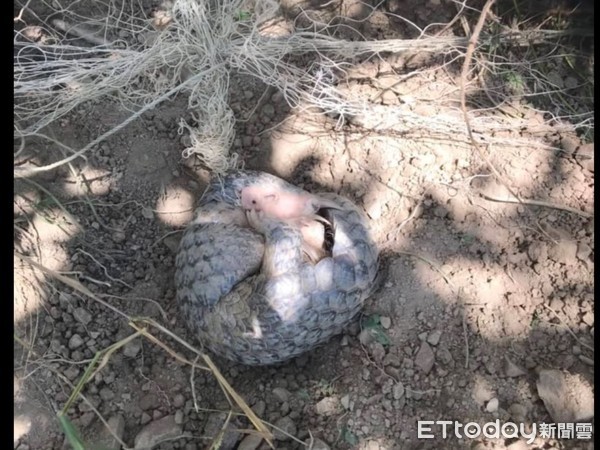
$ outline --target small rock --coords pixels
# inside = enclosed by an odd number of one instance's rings
[[[437,346],[440,341],[441,336],[442,332],[438,330],[436,330],[428,334],[427,341],[428,343],[434,346]]]
[[[278,387],[272,390],[272,392],[275,398],[281,403],[288,402],[290,397],[290,393],[286,389]]]
[[[103,427],[96,441],[98,447],[107,450],[121,450],[121,445],[115,436],[122,440],[125,426],[125,421],[122,415],[117,415],[109,418],[107,423],[112,433],[105,427]]]
[[[391,320],[389,317],[385,316],[381,316],[380,318],[380,322],[381,326],[385,329],[389,329],[391,326]]]
[[[582,318],[582,322],[591,327],[592,326],[594,325],[594,313],[590,311],[589,311],[585,313]]]
[[[182,427],[176,424],[174,416],[167,416],[163,418],[152,422],[146,425],[136,436],[134,442],[134,448],[137,450],[148,450],[152,448],[162,441],[180,436],[182,433]]]
[[[490,400],[489,401],[486,406],[486,411],[492,413],[497,412],[499,405],[499,400],[495,397]]]
[[[82,427],[87,427],[92,423],[96,416],[97,415],[93,412],[86,412],[79,418],[79,422]]]
[[[383,362],[386,352],[385,354],[385,349],[381,343],[377,342],[371,342],[368,346],[368,352],[373,358],[377,364],[381,364]]]
[[[288,435],[296,436],[297,431],[297,427],[293,420],[288,416],[278,419],[274,424],[276,428],[273,433],[275,439],[281,441],[286,441],[291,439]]]
[[[118,243],[124,242],[126,239],[126,234],[122,231],[114,231],[111,236],[113,242]],[[188,138],[189,140],[189,136],[187,136]],[[190,144],[191,146],[191,141]]]
[[[524,441],[522,440],[518,440],[514,442],[513,442],[506,447],[506,450],[527,450],[530,448],[528,444]]]
[[[141,212],[142,216],[147,219],[149,219],[149,220],[154,218],[154,213],[152,209],[148,207],[144,206],[146,207],[142,207]]]
[[[144,411],[152,410],[153,409],[157,408],[160,404],[159,400],[156,394],[152,393],[149,393],[142,396],[139,401],[139,407]]]
[[[518,366],[514,363],[505,355],[505,363],[504,370],[507,377],[517,377],[522,376],[527,374],[527,372],[523,369]]]
[[[336,397],[325,397],[317,403],[315,408],[317,414],[323,416],[327,416],[332,415],[336,413],[338,409],[339,401]]]
[[[391,89],[388,89],[383,92],[381,96],[381,100],[384,105],[397,105],[399,104],[399,100],[397,96]]]
[[[174,417],[175,423],[179,425],[183,424],[184,419],[184,415],[182,410],[177,410],[175,413]]]
[[[393,386],[392,390],[392,394],[394,399],[397,400],[401,399],[404,395],[405,393],[405,389],[402,383],[403,382],[398,382]]]
[[[102,399],[102,400],[107,401],[107,402],[111,400],[115,397],[115,393],[113,391],[106,387],[105,387],[101,389],[99,394]]]
[[[238,446],[237,450],[256,450],[259,446],[263,439],[259,436],[254,434],[250,434],[243,438],[242,440]]]
[[[330,450],[330,447],[323,441],[317,438],[314,438],[311,444],[311,440],[309,439],[305,441],[306,447],[306,448],[310,448],[312,450]]]
[[[427,342],[423,342],[415,358],[415,363],[426,375],[430,372],[434,365],[435,357],[433,351]]]
[[[263,106],[262,111],[263,115],[264,115],[270,118],[274,116],[275,112],[274,106],[268,103]]]
[[[537,388],[538,394],[552,418],[556,423],[565,422],[576,422],[590,420],[594,415],[594,404],[593,389],[581,377],[572,375],[567,378],[561,371],[555,370],[541,370],[539,374],[539,378],[537,382]]]
[[[400,359],[397,354],[392,353],[388,353],[383,360],[383,365],[386,366],[400,367],[401,363]]]
[[[185,398],[183,394],[176,394],[173,399],[173,403],[174,407],[179,408],[183,407],[185,403]]]
[[[452,355],[448,349],[444,346],[440,346],[437,351],[437,357],[444,365],[448,365],[452,366],[454,365],[454,361]]]
[[[222,432],[222,428],[227,418],[227,415],[223,413],[214,413],[209,416],[204,429],[204,435],[213,438],[217,437]],[[239,427],[235,425],[232,420],[227,426],[223,435],[222,436],[220,450],[232,450],[235,446],[241,435],[241,433],[237,430]]]
[[[343,407],[347,410],[350,409],[350,396],[348,395],[344,395],[341,399],[341,403]]]
[[[74,334],[70,339],[68,343],[68,345],[69,349],[73,350],[80,347],[84,342],[82,338],[79,334]]]
[[[64,371],[64,375],[70,380],[72,381],[76,379],[78,376],[80,372],[78,368],[75,366],[70,366],[69,368]]]
[[[79,307],[74,310],[73,314],[74,318],[83,324],[83,325],[87,325],[91,322],[92,318],[92,315],[85,308]]]
[[[578,259],[584,262],[587,262],[590,255],[591,255],[592,251],[589,245],[584,242],[580,242],[577,246],[577,251],[576,255]]]
[[[254,412],[258,417],[262,417],[265,413],[266,408],[266,404],[263,400],[259,400],[253,405],[252,409]]]
[[[148,423],[152,420],[152,418],[148,413],[144,412],[143,412],[140,419],[140,424],[143,425],[147,424]]]
[[[374,342],[374,338],[372,333],[367,329],[363,329],[360,333],[358,338],[360,343],[364,346],[368,346],[371,342]]]
[[[518,403],[514,403],[509,407],[508,411],[513,419],[518,422],[522,422],[526,419],[527,413],[527,408],[524,406]]]

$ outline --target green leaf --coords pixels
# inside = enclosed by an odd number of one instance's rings
[[[302,390],[298,390],[297,393],[298,397],[305,400],[309,400],[310,399],[310,395],[309,394],[305,389],[300,389]]]
[[[380,324],[380,316],[376,314],[373,315],[369,316],[367,316],[363,321],[363,327],[369,329],[377,328]]]
[[[58,417],[65,434],[71,446],[75,450],[86,450],[86,448],[89,448],[81,438],[79,434],[67,416],[60,414]]]
[[[238,21],[246,21],[250,20],[251,17],[251,13],[247,11],[239,11],[236,16],[235,19]]]
[[[373,335],[376,341],[385,347],[385,346],[389,346],[390,342],[389,338],[383,330],[379,328],[377,329],[370,330]]]
[[[356,436],[345,426],[342,429],[342,436],[345,441],[350,445],[354,446],[358,444],[358,440]]]

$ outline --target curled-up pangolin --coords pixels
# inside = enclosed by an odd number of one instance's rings
[[[210,350],[219,355],[245,364],[258,365],[277,363],[298,355],[324,342],[341,331],[358,312],[374,286],[378,265],[378,251],[370,237],[363,216],[352,202],[333,193],[311,194],[272,175],[253,171],[236,171],[212,182],[204,193],[194,219],[184,233],[176,260],[176,276],[177,298],[188,326]]]

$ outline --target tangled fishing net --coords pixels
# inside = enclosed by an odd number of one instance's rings
[[[234,70],[257,78],[280,91],[291,106],[313,107],[338,119],[380,117],[382,106],[352,98],[339,88],[339,82],[356,61],[392,53],[441,53],[451,62],[463,58],[467,42],[467,38],[432,35],[422,28],[417,39],[400,40],[343,40],[326,31],[340,25],[327,25],[273,35],[268,28],[280,14],[279,2],[272,0],[250,3],[245,0],[175,0],[151,18],[138,2],[91,2],[91,8],[77,1],[64,8],[56,0],[50,3],[39,2],[51,12],[37,20],[38,25],[29,25],[20,17],[29,2],[15,19],[14,60],[15,138],[22,142],[32,136],[44,137],[44,128],[83,104],[104,99],[116,99],[130,114],[124,121],[79,149],[73,149],[63,162],[73,160],[164,101],[178,94],[187,95],[189,111],[195,119],[190,123],[180,119],[179,133],[189,133],[191,145],[184,150],[184,157],[197,156],[213,171],[221,172],[237,164],[236,155],[229,153],[234,136],[234,115],[227,102],[230,74]],[[538,68],[535,58],[525,61],[514,71],[515,61],[500,56],[494,49],[503,44],[522,47],[538,40],[553,42],[554,32],[538,31],[532,38],[516,33],[481,37],[477,51],[483,58],[482,70],[502,77],[506,71],[524,86],[537,86],[529,95],[548,94],[558,106],[548,113],[548,124],[566,126],[585,131],[593,130],[593,112],[573,110],[566,113],[561,101],[565,96]],[[451,107],[447,113],[425,119],[400,108],[391,107],[385,113],[390,127],[397,126],[400,133],[422,128],[450,136],[464,133],[464,121]],[[514,127],[482,108],[480,113],[473,113],[472,128],[482,142],[489,141],[496,130]],[[15,168],[15,176],[24,176],[46,168]],[[564,57],[558,50],[538,56],[542,65],[550,58]],[[311,55],[299,64],[297,56]],[[362,119],[364,127],[372,127]]]

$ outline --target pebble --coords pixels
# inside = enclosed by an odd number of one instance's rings
[[[306,447],[306,448],[310,448],[312,450],[330,450],[330,446],[323,441],[315,437],[312,441],[309,439],[305,441]]]
[[[151,410],[157,408],[160,404],[160,403],[156,394],[152,393],[148,393],[146,394],[140,398],[139,402],[139,406],[142,410],[146,411]]]
[[[275,398],[281,403],[288,402],[290,397],[290,392],[285,389],[280,387],[276,387],[272,392]]]
[[[173,399],[173,403],[174,407],[179,408],[183,407],[185,403],[185,398],[183,394],[176,394]]]
[[[591,327],[592,326],[594,325],[594,313],[590,311],[589,311],[585,313],[582,318],[582,322]]]
[[[315,409],[317,414],[321,416],[327,416],[332,415],[336,413],[338,409],[339,401],[337,397],[325,397],[316,404]]]
[[[438,330],[435,330],[428,335],[427,340],[428,343],[434,346],[437,346],[440,341],[441,336],[442,332]]]
[[[404,395],[405,394],[405,390],[404,386],[402,382],[398,382],[393,386],[392,390],[392,394],[394,399],[397,400],[401,399]]]
[[[141,350],[142,342],[140,338],[137,338],[132,341],[128,342],[124,347],[123,350],[123,354],[128,357],[132,358],[136,357],[140,350]]]
[[[79,370],[77,367],[73,366],[70,367],[64,371],[64,375],[70,380],[72,381],[76,379],[77,378],[79,374]]]
[[[380,322],[381,326],[385,329],[389,329],[391,326],[391,320],[389,317],[385,316],[381,316],[380,318]]]
[[[499,404],[499,400],[495,397],[488,401],[488,402],[486,406],[486,411],[492,413],[497,412],[498,410]]]
[[[377,342],[371,342],[368,347],[368,351],[369,353],[373,358],[377,364],[381,364],[383,361],[386,354],[385,349],[381,343]]]
[[[143,449],[148,450],[154,447],[161,441],[174,438],[182,434],[182,428],[177,423],[176,425],[174,416],[168,416],[149,423],[138,433],[134,440],[134,449],[139,450]]]
[[[273,117],[275,113],[275,109],[274,109],[273,105],[267,103],[263,106],[262,111],[263,115],[267,116],[268,117]]]
[[[237,450],[256,450],[259,446],[263,439],[259,436],[254,434],[250,434],[246,436],[242,439],[242,440],[238,446]]]
[[[121,445],[114,435],[115,435],[122,440],[125,426],[125,421],[123,415],[117,415],[109,418],[107,422],[109,427],[113,434],[110,433],[106,427],[102,427],[100,434],[95,442],[99,448],[107,450],[121,450]]]
[[[152,420],[152,418],[148,413],[144,412],[143,412],[140,419],[140,424],[143,425],[147,424],[148,423]]]
[[[594,409],[593,390],[589,384],[580,378],[573,376],[566,377],[560,370],[540,370],[539,377],[537,383],[537,391],[551,417],[555,423],[584,421],[592,418],[594,414]]]
[[[115,397],[115,393],[113,391],[106,387],[105,387],[100,390],[99,394],[102,399],[107,402],[111,400]]]
[[[433,351],[427,342],[423,342],[415,358],[415,363],[426,375],[430,372],[434,365],[435,357]]]
[[[528,444],[524,441],[522,440],[518,440],[509,444],[506,448],[508,450],[527,450],[530,448]]]
[[[258,417],[262,417],[264,415],[266,408],[266,404],[263,400],[259,400],[253,405],[252,409],[254,412]]]
[[[341,401],[340,401],[343,407],[348,410],[349,408],[350,410],[350,396],[348,395],[344,395],[341,399]]]
[[[527,372],[523,369],[518,366],[514,363],[505,355],[505,363],[504,370],[507,377],[517,377],[521,376],[526,375]]]
[[[291,439],[288,435],[295,436],[297,432],[297,428],[295,422],[288,416],[280,418],[273,424],[279,429],[274,429],[273,434],[276,440],[282,441],[286,441]]]
[[[372,341],[373,343],[374,339],[373,334],[368,330],[370,329],[363,329],[360,333],[358,337],[359,341],[363,346],[368,346]]]
[[[175,423],[179,425],[183,424],[184,418],[184,414],[182,410],[177,410],[175,413],[174,417]]]
[[[518,403],[514,403],[509,407],[508,411],[513,419],[518,422],[522,422],[526,419],[527,413],[527,408],[524,406]]]
[[[79,348],[84,342],[82,338],[79,334],[74,334],[69,340],[68,345],[69,349],[73,350]]]
[[[79,307],[74,310],[73,315],[77,321],[81,322],[83,325],[87,325],[91,322],[92,318],[92,317],[91,313],[84,308],[83,307]]]
[[[116,231],[112,233],[111,238],[115,243],[121,243],[125,241],[126,240],[126,236],[124,232],[120,231]]]
[[[227,418],[227,414],[221,413],[212,413],[208,419],[204,429],[204,435],[213,438],[220,434]],[[218,448],[221,450],[232,450],[241,436],[241,433],[237,429],[238,427],[232,421],[228,424],[225,432],[222,436],[221,446]]]

